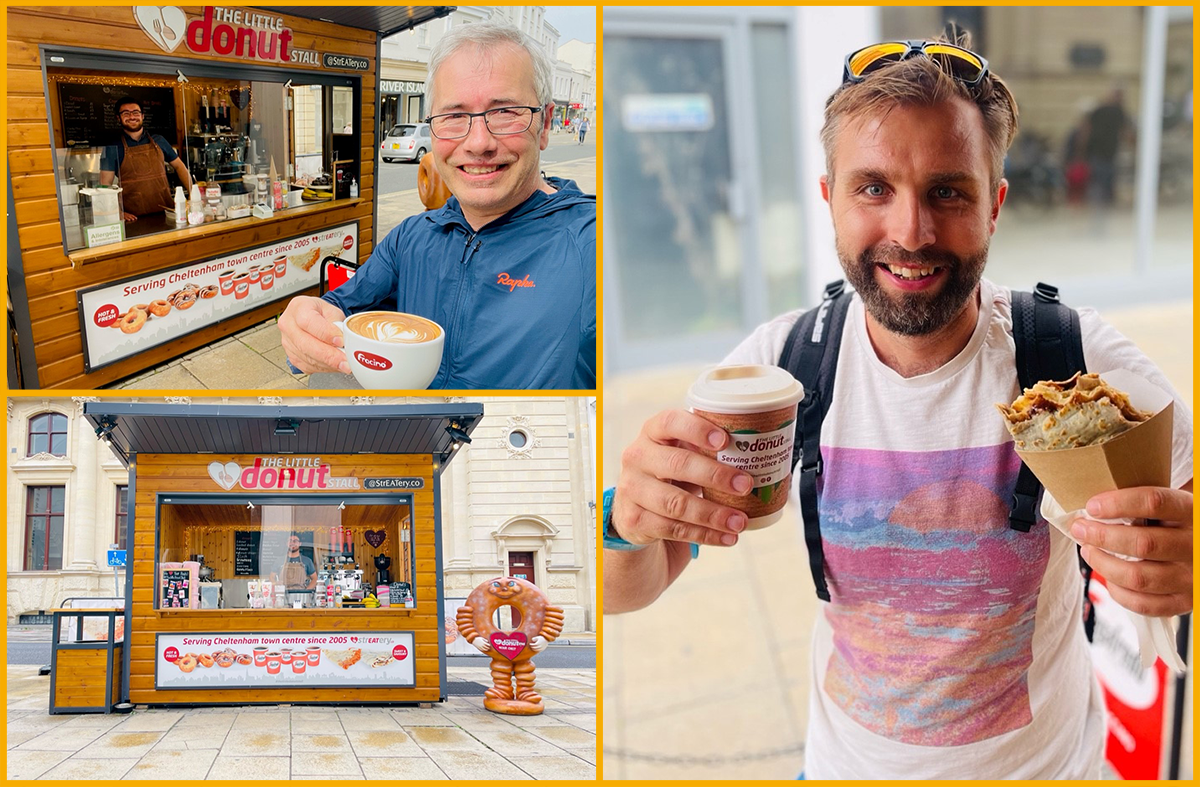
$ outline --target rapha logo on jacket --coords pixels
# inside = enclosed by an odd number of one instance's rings
[[[508,287],[511,293],[518,287],[525,288],[532,288],[536,286],[527,273],[523,279],[517,280],[512,279],[507,272],[499,274],[497,281],[497,285]]]

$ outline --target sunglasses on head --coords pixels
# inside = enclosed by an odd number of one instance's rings
[[[968,87],[976,87],[988,74],[988,63],[983,57],[969,50],[949,43],[935,41],[910,40],[878,43],[855,51],[846,57],[844,66],[843,85],[859,83],[876,70],[920,54],[940,59],[949,74]]]

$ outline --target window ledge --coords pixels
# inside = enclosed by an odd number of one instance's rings
[[[74,267],[145,252],[162,247],[174,246],[236,230],[265,225],[330,210],[354,207],[367,201],[363,196],[304,205],[278,211],[270,218],[265,219],[250,217],[229,220],[149,235],[118,243],[95,248],[74,250],[67,256]]]
[[[75,463],[66,457],[60,457],[45,453],[40,453],[19,460],[11,464],[10,468],[17,477],[24,482],[30,482],[39,480],[64,481],[75,471]]]

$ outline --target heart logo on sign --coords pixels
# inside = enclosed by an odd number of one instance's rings
[[[133,10],[136,21],[151,40],[165,52],[171,53],[183,42],[187,24],[186,16],[180,8],[173,7],[135,6]]]
[[[749,442],[743,441],[735,441],[735,445],[739,451],[746,451],[749,447]]]
[[[386,531],[382,530],[367,530],[364,534],[365,540],[374,548],[378,549],[384,542],[386,538]]]
[[[352,637],[350,638],[352,643],[357,643],[358,639],[357,637]]]
[[[219,462],[213,462],[207,467],[211,478],[226,491],[231,490],[237,483],[241,474],[241,467],[235,462],[231,462],[223,464]]]
[[[504,633],[499,631],[492,634],[489,639],[494,649],[510,661],[514,659],[525,649],[527,642],[526,634],[520,632]]]

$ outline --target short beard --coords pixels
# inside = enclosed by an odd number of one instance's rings
[[[862,299],[869,314],[888,331],[905,336],[921,336],[934,333],[945,327],[960,314],[980,283],[986,262],[988,247],[986,241],[983,248],[965,259],[948,252],[933,250],[911,252],[895,247],[866,248],[855,258],[838,246],[838,256],[848,279]],[[903,263],[942,267],[945,271],[945,281],[938,291],[931,295],[917,292],[889,294],[876,279],[876,264]]]

